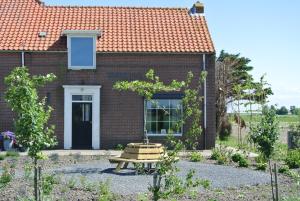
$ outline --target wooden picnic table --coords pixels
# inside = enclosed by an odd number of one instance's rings
[[[129,143],[120,157],[112,157],[108,160],[112,163],[117,163],[116,169],[113,171],[118,172],[123,168],[124,169],[128,167],[129,163],[138,164],[147,164],[148,170],[151,169],[153,164],[155,164],[160,161],[160,159],[164,151],[163,147],[161,144],[155,143],[146,144],[140,143]]]

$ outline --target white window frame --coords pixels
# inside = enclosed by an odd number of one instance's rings
[[[144,109],[145,107],[144,112],[145,113],[144,116],[145,120],[144,123],[145,125],[144,126],[146,129],[147,117],[147,101],[149,100],[145,100],[144,103]],[[164,136],[168,136],[168,134],[150,133],[146,132],[146,135],[150,137],[157,136],[157,137]],[[183,124],[181,127],[181,133],[177,133],[171,134],[176,137],[181,137],[183,134]],[[148,101],[155,100],[169,100],[167,101],[174,100],[182,100],[180,99],[163,99],[165,98],[161,99],[157,98],[158,99],[152,99]],[[181,102],[181,113],[183,116],[183,107]],[[170,120],[169,123],[171,122]]]
[[[93,34],[68,34],[67,37],[68,55],[68,69],[75,70],[93,69],[96,69],[96,49],[97,35]],[[93,65],[91,66],[72,66],[71,63],[71,49],[72,45],[71,40],[73,38],[92,38],[93,40]]]

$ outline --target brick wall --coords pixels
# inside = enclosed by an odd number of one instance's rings
[[[32,74],[43,74],[52,72],[57,75],[58,79],[39,91],[43,97],[50,92],[50,103],[55,109],[52,116],[51,123],[55,124],[56,128],[55,132],[58,138],[59,144],[59,148],[63,148],[64,112],[64,95],[62,85],[101,85],[101,96],[100,100],[101,104],[100,119],[101,135],[101,148],[111,148],[120,143],[125,144],[129,142],[140,142],[143,137],[143,98],[129,92],[118,92],[112,89],[114,82],[121,79],[128,80],[143,79],[148,69],[153,68],[160,77],[162,81],[169,82],[173,79],[184,80],[188,71],[192,71],[196,74],[200,73],[202,66],[202,55],[174,54],[125,54],[111,53],[97,53],[97,66],[96,70],[85,70],[75,71],[67,69],[67,53],[25,53],[25,65],[29,67]],[[0,53],[0,131],[13,129],[12,114],[4,101],[3,95],[5,88],[3,78],[16,66],[20,66],[21,62],[20,53]],[[208,55],[207,62],[207,72],[208,70],[207,85],[208,92],[207,101],[207,119],[206,144],[207,148],[213,147],[215,139],[215,84],[214,55]],[[202,139],[200,143],[203,149],[204,144]],[[159,140],[152,137],[151,140],[155,141]]]

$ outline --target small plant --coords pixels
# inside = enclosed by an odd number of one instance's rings
[[[249,166],[249,162],[246,158],[242,157],[239,161],[238,163],[239,167],[248,167]]]
[[[109,180],[104,181],[106,182],[100,182],[99,185],[99,196],[98,201],[113,201],[117,200],[117,199],[116,195],[113,194],[110,189],[110,184]]]
[[[75,189],[76,183],[76,181],[74,177],[72,177],[69,181],[68,179],[67,186],[71,189]]]
[[[7,151],[6,153],[6,157],[19,157],[20,156],[19,152],[15,151]]]
[[[12,180],[13,176],[13,171],[11,171],[11,170],[7,164],[5,164],[3,168],[3,171],[0,177],[0,188],[4,187]]]
[[[256,164],[256,169],[259,170],[265,171],[267,168],[267,163],[265,162],[261,162]]]
[[[204,160],[204,158],[202,154],[198,152],[192,152],[190,155],[190,161],[195,162],[200,162]]]
[[[26,180],[27,178],[27,180],[31,178],[32,174],[33,166],[34,165],[30,164],[27,160],[24,165],[24,176]]]
[[[296,149],[294,150],[289,150],[287,154],[287,156],[285,160],[285,162],[288,166],[288,167],[292,169],[295,168],[299,168],[300,166],[300,149]]]
[[[281,166],[278,170],[279,173],[286,174],[289,172],[289,167],[286,165],[282,165],[284,166]]]
[[[137,196],[137,201],[149,201],[148,196],[145,192],[144,194],[139,193]]]
[[[217,160],[217,163],[221,165],[224,164],[228,164],[230,162],[232,154],[232,151],[227,150],[226,147],[222,146],[218,147],[217,147],[212,150],[212,152],[211,159],[216,160]]]
[[[0,161],[5,159],[5,155],[1,154],[0,155]]]
[[[41,184],[42,190],[43,195],[50,195],[50,194],[53,190],[55,184],[58,184],[58,181],[54,175],[43,175],[42,182],[42,186]]]
[[[244,159],[243,155],[240,154],[240,153],[237,153],[233,154],[231,158],[233,162],[239,162],[243,157]]]
[[[124,146],[121,144],[117,144],[115,149],[118,150],[122,151],[123,149],[124,151]]]

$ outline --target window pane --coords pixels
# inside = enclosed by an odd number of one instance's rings
[[[149,100],[151,101],[147,101],[147,109],[156,108],[158,108],[158,104],[159,104],[158,100]]]
[[[157,133],[156,128],[156,122],[147,122],[146,125],[146,129],[148,134],[156,134]]]
[[[147,117],[146,118],[147,122],[150,121],[157,121],[156,116],[157,110],[155,109],[148,109],[147,112]]]
[[[170,103],[170,108],[179,109],[181,108],[181,102],[183,101],[179,100],[171,100]]]
[[[72,100],[75,101],[92,101],[92,95],[72,95]]]
[[[170,121],[170,110],[168,109],[158,109],[157,112],[157,117],[158,115],[157,121]]]
[[[169,130],[169,122],[158,122],[157,124],[157,128],[158,134],[168,134]]]
[[[158,107],[161,108],[169,108],[170,106],[169,104],[169,100],[157,100],[158,102]]]
[[[71,66],[93,66],[93,59],[94,55],[93,46],[94,45],[93,38],[91,37],[73,37],[69,40],[71,40]]]
[[[169,121],[177,121],[181,120],[181,110],[177,109],[172,109],[170,110],[170,114],[171,120]]]

